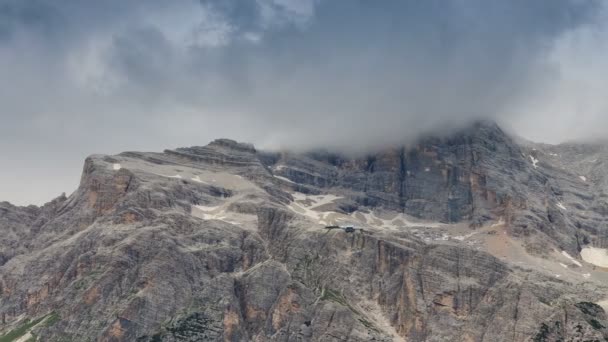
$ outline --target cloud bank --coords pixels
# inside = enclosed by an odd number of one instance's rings
[[[0,199],[23,203],[42,203],[61,192],[75,189],[84,156],[94,153],[117,153],[124,150],[160,150],[179,146],[200,145],[220,136],[252,142],[266,148],[312,148],[321,146],[354,150],[405,141],[430,131],[453,128],[478,118],[495,119],[523,137],[550,142],[596,137],[606,132],[608,101],[603,93],[608,87],[608,15],[606,2],[578,0],[485,0],[415,1],[391,0],[376,2],[357,0],[190,0],[162,1],[0,0],[0,120],[0,145],[5,152],[0,175]]]

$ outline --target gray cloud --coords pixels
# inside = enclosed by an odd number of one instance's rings
[[[19,203],[44,202],[62,191],[71,192],[77,184],[83,157],[93,153],[115,153],[125,150],[156,150],[187,145],[200,145],[220,136],[244,140],[269,148],[310,148],[322,146],[356,150],[405,141],[430,131],[453,128],[476,118],[492,118],[525,137],[554,142],[600,135],[606,131],[605,113],[608,105],[602,90],[607,88],[608,32],[606,6],[603,2],[579,0],[509,1],[488,0],[414,1],[312,0],[196,0],[160,1],[0,0],[0,104],[0,140],[9,166],[0,169],[0,200],[9,199]]]

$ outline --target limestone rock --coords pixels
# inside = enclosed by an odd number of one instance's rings
[[[547,146],[512,139],[493,123],[482,122],[448,136],[424,139],[413,145],[399,146],[356,157],[325,151],[303,153],[258,151],[251,145],[221,138],[204,147],[181,148],[160,153],[127,152],[113,156],[94,155],[86,159],[80,186],[70,197],[62,196],[41,207],[19,207],[0,202],[0,335],[25,326],[25,319],[43,319],[29,329],[42,341],[523,341],[601,340],[608,338],[608,320],[600,304],[607,295],[604,270],[582,261],[578,253],[586,244],[606,248],[607,179],[608,151],[602,146],[573,145]],[[326,225],[353,226],[352,230],[325,229]]]

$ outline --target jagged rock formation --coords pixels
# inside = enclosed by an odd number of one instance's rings
[[[399,147],[364,156],[351,157],[329,152],[294,153],[257,151],[253,146],[223,139],[202,147],[181,148],[160,153],[127,152],[114,156],[92,156],[86,159],[80,186],[70,197],[61,196],[43,207],[17,207],[0,202],[0,314],[2,334],[23,328],[25,320],[46,317],[28,329],[39,341],[521,341],[596,340],[608,339],[608,322],[602,308],[595,304],[608,295],[602,284],[608,273],[577,258],[580,249],[606,233],[603,161],[585,170],[586,181],[566,169],[566,165],[577,165],[579,152],[572,152],[558,164],[546,156],[571,148],[518,143],[493,124],[480,123],[449,137],[427,139],[415,145]],[[351,232],[323,229],[327,224],[352,224],[364,229]]]

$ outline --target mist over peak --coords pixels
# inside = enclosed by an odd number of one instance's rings
[[[2,169],[0,176],[15,179],[14,185],[3,184],[0,193],[28,204],[34,197],[47,199],[74,188],[78,165],[86,155],[134,150],[154,150],[202,144],[220,136],[253,143],[260,148],[302,150],[326,148],[348,151],[366,150],[413,141],[426,135],[459,130],[476,120],[494,120],[510,132],[535,141],[556,142],[601,136],[606,129],[605,114],[608,104],[604,95],[608,55],[606,3],[599,1],[558,0],[530,1],[386,1],[380,4],[363,1],[291,0],[225,1],[195,0],[130,2],[111,0],[101,3],[67,0],[7,1],[0,2],[0,68],[4,81],[0,83],[1,116],[0,143],[7,153],[6,163],[15,167]],[[41,187],[49,191],[39,195]]]

